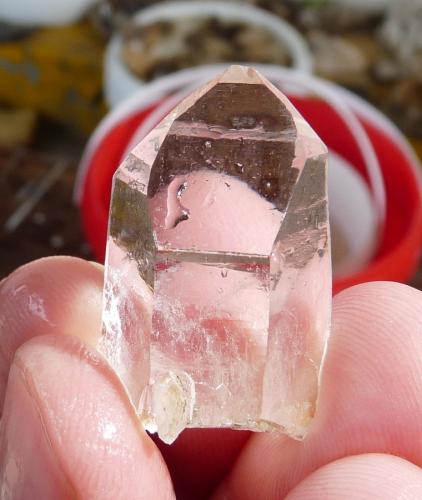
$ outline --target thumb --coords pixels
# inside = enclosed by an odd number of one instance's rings
[[[46,336],[35,338],[23,345],[17,352],[11,368],[6,395],[5,407],[0,430],[0,498],[21,500],[29,498],[36,500],[80,498],[105,500],[109,499],[174,498],[170,478],[159,451],[138,424],[137,418],[118,379],[98,354],[74,338],[62,336]]]

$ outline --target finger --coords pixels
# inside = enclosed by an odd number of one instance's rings
[[[115,375],[98,354],[73,337],[57,336],[45,336],[33,339],[19,348],[11,368],[0,434],[0,484],[3,498],[43,500],[83,498],[97,500],[163,499],[174,498],[168,473],[159,451],[140,427],[133,409],[129,404],[125,391]]]
[[[375,454],[367,454],[344,458],[329,464],[319,469],[304,480],[287,496],[285,500],[336,500],[340,499],[347,500],[395,500],[399,499],[418,500],[422,498],[422,472],[420,468],[405,460],[391,455]]]
[[[53,333],[63,335],[68,334],[76,336],[94,346],[101,331],[101,303],[103,274],[100,266],[80,259],[69,257],[51,257],[32,262],[18,269],[2,282],[0,289],[0,408],[2,405],[9,368],[15,352],[19,346],[34,336]]]
[[[33,262],[17,270],[3,282],[0,291],[0,402],[2,402],[11,361],[17,348],[31,337],[50,333],[75,335],[94,346],[101,330],[101,303],[103,276],[101,266],[78,259],[67,257],[54,257]],[[189,488],[199,493],[212,491],[227,473],[246,437],[243,433],[224,431],[220,435],[219,431],[186,431],[173,447],[163,446],[163,451],[179,491]]]
[[[308,436],[303,442],[295,441],[279,434],[254,435],[242,452],[232,473],[219,492],[220,497],[249,499],[259,496],[266,498],[283,498],[291,488],[315,469],[336,459],[352,454],[379,452],[399,455],[422,466],[422,441],[417,438],[422,432],[422,335],[421,327],[422,307],[422,293],[406,286],[393,283],[369,283],[354,287],[337,296],[334,301],[332,334],[325,364],[317,413]]]

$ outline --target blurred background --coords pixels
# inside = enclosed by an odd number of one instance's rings
[[[148,105],[148,95],[158,97],[157,88],[171,76],[197,66],[231,62],[254,63],[291,68],[311,74],[350,90],[378,109],[395,124],[414,150],[412,182],[418,184],[416,156],[422,157],[422,0],[245,0],[218,2],[195,0],[188,2],[156,2],[144,0],[14,0],[0,5],[0,279],[25,262],[51,254],[65,254],[101,260],[101,249],[94,249],[92,231],[80,211],[90,210],[91,226],[94,209],[75,201],[75,183],[78,176],[79,191],[92,188],[81,184],[81,169],[89,170],[90,164],[86,157],[80,168],[81,158],[90,138],[90,155],[110,115],[116,124],[129,97],[137,92]],[[397,202],[394,206],[394,223],[403,228],[421,211],[420,191],[409,213]],[[416,263],[421,247],[422,231],[420,218],[413,223],[412,258]],[[402,279],[422,289],[422,266],[412,265]],[[347,253],[347,244],[339,231],[333,242],[335,254]],[[338,197],[348,190],[347,176],[342,176],[342,183]],[[396,185],[400,191],[403,173],[397,168]],[[364,266],[383,252],[375,248]],[[379,163],[383,164],[383,150],[377,149]],[[137,116],[136,127],[145,119]],[[334,127],[324,133],[337,134]],[[110,193],[103,193],[107,202]],[[400,242],[391,242],[390,249]]]

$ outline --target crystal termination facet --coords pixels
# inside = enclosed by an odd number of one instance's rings
[[[108,238],[103,313],[103,331],[100,348],[125,384],[145,428],[169,443],[186,427],[227,427],[257,431],[282,430],[295,438],[303,438],[314,413],[322,362],[330,326],[331,302],[331,270],[326,178],[327,148],[283,94],[252,68],[232,66],[222,75],[188,97],[139,143],[115,173]]]

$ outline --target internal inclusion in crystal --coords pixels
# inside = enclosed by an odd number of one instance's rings
[[[326,179],[327,148],[282,93],[251,68],[234,66],[186,99],[134,148],[115,174],[108,237],[101,348],[125,384],[145,426],[170,444],[185,427],[226,427],[259,431],[282,430],[294,438],[303,438],[315,411],[320,372],[330,325],[331,299],[331,272]]]

